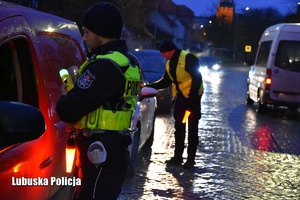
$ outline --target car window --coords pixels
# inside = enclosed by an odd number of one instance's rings
[[[135,53],[137,54],[133,54],[136,56],[140,63],[141,67],[142,68],[144,72],[158,72],[163,74],[165,70],[165,64],[166,62],[164,58],[159,54],[147,54]]]
[[[272,41],[264,41],[266,42],[261,42],[258,53],[256,63],[257,66],[265,67],[267,66],[268,58],[272,43]]]
[[[0,100],[20,102],[24,103],[38,107],[36,83],[35,78],[33,67],[33,64],[28,43],[25,38],[16,38],[0,44],[0,89],[1,91],[0,96]]]
[[[283,69],[296,72],[300,72],[300,42],[298,41],[280,41],[277,52],[275,60],[275,66],[276,66]]]
[[[56,102],[60,98],[61,94],[56,90],[61,87],[61,80],[58,72],[63,68],[68,69],[72,66],[78,67],[82,64],[83,56],[80,50],[81,48],[79,43],[75,40],[63,34],[54,34],[44,33],[39,35],[39,41],[40,53],[43,58],[43,63],[46,65],[42,68],[41,68],[43,75],[47,76],[47,84],[49,88],[48,92],[50,93],[49,97],[50,101]]]
[[[218,62],[218,59],[215,57],[200,57],[200,59],[204,62],[213,63],[214,62]]]

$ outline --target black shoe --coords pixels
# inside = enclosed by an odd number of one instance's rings
[[[195,163],[195,161],[187,161],[183,164],[183,168],[188,169],[190,169],[194,167]]]
[[[183,159],[182,158],[172,157],[172,158],[164,162],[167,164],[172,165],[181,165],[183,163]]]

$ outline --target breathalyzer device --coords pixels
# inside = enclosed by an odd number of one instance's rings
[[[74,87],[72,79],[70,75],[69,74],[68,70],[64,69],[61,69],[59,72],[60,76],[62,80],[63,85],[64,84],[66,92],[68,92]]]

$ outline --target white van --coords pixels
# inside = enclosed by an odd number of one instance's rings
[[[260,39],[254,64],[251,67],[247,81],[247,97],[246,101],[248,105],[252,105],[254,101],[257,103],[257,107],[256,111],[259,113],[264,113],[267,109],[267,105],[271,105],[276,107],[285,106],[292,110],[297,110],[300,106],[300,23],[283,23],[274,25],[266,29]]]

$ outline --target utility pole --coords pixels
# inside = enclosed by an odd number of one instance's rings
[[[234,14],[235,18],[235,24],[234,39],[233,54],[233,62],[237,61],[236,60],[236,47],[237,39],[238,27],[238,23],[239,17],[238,13],[236,13]]]
[[[157,20],[158,8],[158,0],[156,0],[155,5],[155,11],[154,26],[154,36],[153,49],[156,49],[156,45],[157,35],[157,22],[156,18]]]

